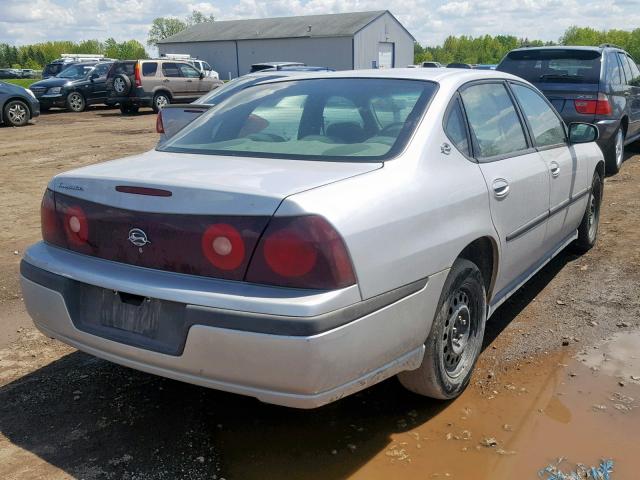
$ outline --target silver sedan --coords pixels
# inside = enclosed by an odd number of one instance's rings
[[[590,124],[565,125],[541,93],[525,81],[501,72],[447,69],[394,69],[369,71],[325,73],[279,79],[250,86],[213,107],[155,151],[62,173],[51,180],[42,202],[43,241],[27,249],[21,266],[22,286],[28,310],[39,330],[93,355],[140,370],[281,405],[308,409],[326,404],[397,374],[407,389],[439,399],[453,399],[466,388],[481,349],[485,324],[497,307],[567,245],[584,252],[596,242],[604,173],[603,154],[594,142],[598,131]]]

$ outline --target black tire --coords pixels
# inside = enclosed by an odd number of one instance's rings
[[[603,183],[599,173],[596,171],[593,176],[591,190],[588,197],[587,207],[580,225],[578,228],[578,237],[573,245],[573,249],[579,253],[584,253],[591,249],[596,244],[599,224],[600,212],[603,190]]]
[[[30,111],[26,103],[19,100],[12,100],[5,105],[3,111],[3,119],[5,123],[10,126],[19,127],[26,125],[30,118]]]
[[[165,92],[159,92],[154,95],[152,107],[153,111],[157,113],[166,105],[171,104],[171,99],[169,95]]]
[[[482,348],[486,317],[487,304],[485,288],[481,272],[473,262],[465,259],[457,259],[448,275],[439,300],[438,309],[425,345],[426,350],[420,367],[416,370],[403,372],[398,375],[400,382],[405,388],[418,394],[438,399],[452,399],[460,395],[467,386]]]
[[[624,128],[620,126],[605,149],[604,148],[605,166],[607,175],[614,175],[618,173],[624,160],[624,148],[625,132]]]
[[[40,107],[40,111],[41,113],[46,112],[48,112],[50,109],[51,108],[47,106],[47,107],[41,105]]]
[[[131,80],[128,75],[124,74],[119,74],[114,77],[113,84],[112,88],[115,93],[115,95],[120,97],[129,95],[132,85]]]
[[[72,92],[67,95],[66,104],[67,108],[72,111],[78,113],[84,111],[86,108],[86,101],[84,97],[81,93],[77,92]]]
[[[121,103],[119,107],[122,114],[125,115],[129,115],[137,113],[139,111],[139,107],[137,105],[133,105],[129,103]]]

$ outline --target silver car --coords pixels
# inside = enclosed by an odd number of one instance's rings
[[[396,374],[411,391],[441,399],[455,398],[466,387],[481,349],[485,322],[505,300],[559,252],[569,245],[584,252],[596,242],[604,173],[603,154],[595,142],[598,129],[585,123],[566,126],[541,93],[525,81],[505,73],[452,69],[393,69],[328,73],[277,79],[247,87],[210,109],[155,151],[64,173],[52,179],[42,201],[43,241],[28,248],[20,267],[26,307],[40,331],[93,355],[146,372],[292,407],[311,408],[332,402]]]

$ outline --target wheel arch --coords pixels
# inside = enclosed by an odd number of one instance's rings
[[[153,97],[155,97],[158,93],[162,93],[166,94],[169,98],[169,99],[173,99],[173,97],[171,91],[165,87],[161,86],[158,86],[153,92]]]
[[[487,235],[476,239],[468,244],[460,253],[457,258],[464,258],[476,264],[482,274],[487,295],[487,303],[489,303],[492,297],[497,275],[499,262],[499,251],[497,241],[492,237]]]
[[[622,127],[626,138],[626,135],[628,131],[629,120],[626,114],[624,115],[623,115],[620,121],[620,126]]]

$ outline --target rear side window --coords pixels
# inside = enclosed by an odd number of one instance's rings
[[[513,91],[531,128],[536,146],[540,147],[565,144],[565,130],[560,120],[547,103],[538,93],[527,87],[520,85],[512,84]]]
[[[640,70],[635,62],[632,58],[628,57],[627,57],[629,64],[631,72],[631,80],[628,84],[635,86],[640,86]]]
[[[177,64],[173,63],[163,63],[162,66],[162,72],[165,77],[181,77],[182,75],[179,69]]]
[[[564,49],[529,49],[512,51],[506,56],[497,68],[497,70],[513,74],[525,79],[533,83],[572,83],[595,84],[599,83],[601,67],[601,53],[596,50]]]
[[[445,132],[448,137],[460,152],[466,155],[470,155],[470,151],[466,128],[464,121],[463,113],[457,97],[450,108],[445,121]]]
[[[497,84],[481,84],[470,86],[461,92],[462,98],[471,130],[478,147],[478,156],[483,158],[514,153],[527,149],[527,145],[522,126],[512,101],[504,85],[496,83]]]
[[[625,83],[629,84],[630,83],[632,79],[632,75],[630,67],[625,54],[621,52],[618,52],[617,54],[623,70],[625,79]]]
[[[613,54],[609,54],[607,57],[607,67],[608,79],[609,83],[615,85],[619,85],[623,84],[623,75],[620,64],[617,59],[617,55]]]
[[[142,65],[142,75],[145,76],[155,76],[157,71],[157,62],[144,62]]]

